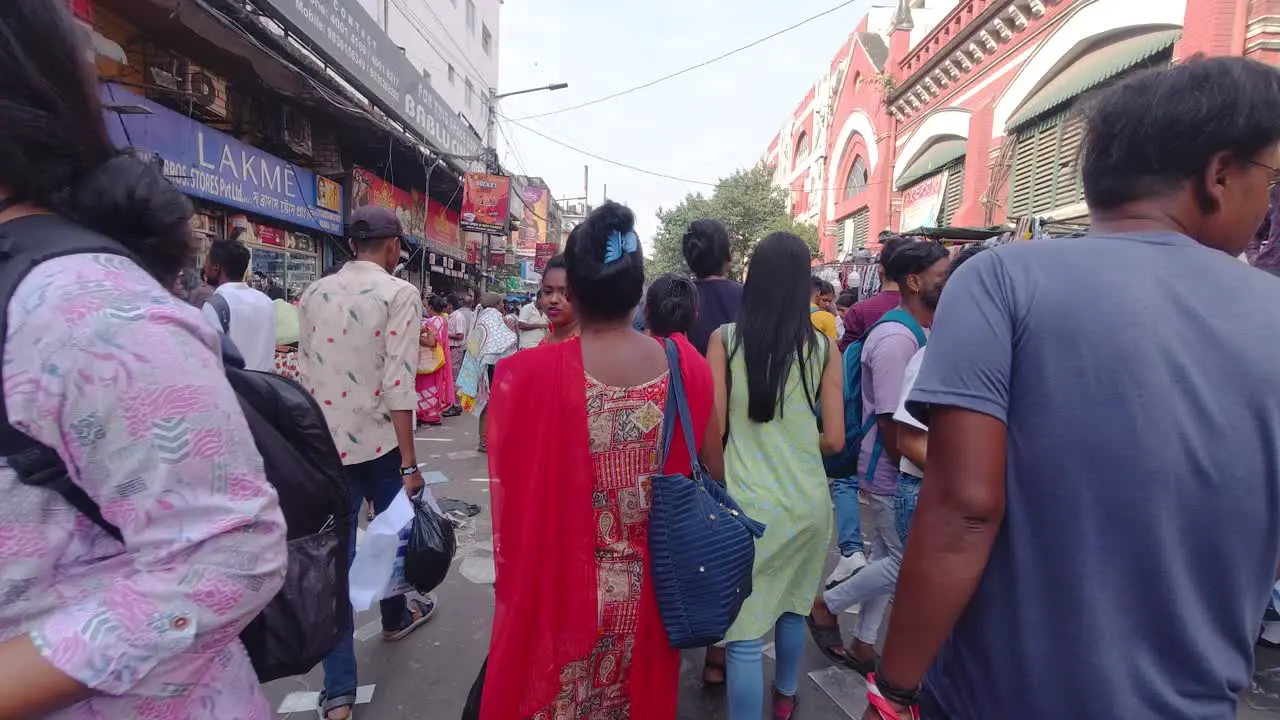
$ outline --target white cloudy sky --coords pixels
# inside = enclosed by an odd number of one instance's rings
[[[710,182],[759,160],[772,138],[860,20],[871,0],[860,1],[733,57],[641,91],[588,108],[522,122],[544,134],[606,158],[671,175]],[[841,0],[506,0],[501,11],[499,93],[558,82],[569,82],[569,89],[518,96],[501,101],[500,112],[515,119],[580,103],[643,83],[726,52],[837,5]],[[507,138],[499,137],[500,151],[505,166],[545,179],[558,199],[582,195],[583,164],[590,165],[591,203],[598,204],[606,183],[610,198],[627,204],[636,212],[641,236],[647,244],[656,227],[655,209],[674,205],[697,185],[653,177],[583,156],[509,123],[502,124]]]

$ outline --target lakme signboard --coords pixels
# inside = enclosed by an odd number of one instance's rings
[[[444,152],[467,156],[480,155],[480,141],[453,109],[442,98],[357,0],[258,0],[258,4],[271,10],[273,15],[311,43],[317,51],[347,75],[357,86],[377,99],[386,111]]]
[[[336,183],[244,143],[115,85],[107,84],[102,89],[107,103],[146,107],[148,114],[122,114],[104,111],[108,131],[116,145],[154,154],[163,161],[164,175],[186,194],[256,214],[282,220],[291,224],[339,235],[343,234],[341,187]]]

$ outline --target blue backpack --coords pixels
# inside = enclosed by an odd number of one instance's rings
[[[824,458],[824,464],[828,478],[851,477],[859,473],[858,461],[862,440],[877,426],[874,414],[864,422],[862,417],[863,409],[861,374],[861,358],[865,342],[875,328],[886,323],[898,323],[908,328],[914,335],[919,347],[924,347],[928,340],[922,328],[912,315],[905,310],[898,308],[888,312],[857,340],[849,345],[843,353],[844,385],[845,445],[843,450],[838,454]],[[880,458],[882,447],[877,433],[869,465],[863,474],[868,481],[874,473]]]

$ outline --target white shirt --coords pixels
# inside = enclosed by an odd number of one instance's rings
[[[448,331],[450,335],[449,344],[452,347],[462,347],[465,343],[470,331],[471,326],[474,315],[474,311],[468,308],[459,308],[450,314],[448,325]],[[461,339],[456,339],[451,336],[457,334],[462,334]]]
[[[536,307],[536,303],[530,302],[522,307],[518,315],[518,323],[535,325],[540,324],[544,325],[548,323],[546,316]],[[520,330],[519,335],[519,349],[525,349],[535,347],[547,336],[548,330]]]
[[[927,346],[919,349],[912,357],[905,368],[903,386],[899,404],[892,417],[896,421],[927,433],[927,427],[907,411],[906,406],[907,399],[914,385],[921,366]],[[923,477],[924,472],[904,455],[900,459],[900,471],[918,478]]]
[[[221,284],[214,291],[216,295],[225,299],[230,310],[230,321],[229,334],[231,340],[244,358],[246,370],[272,371],[274,367],[274,352],[276,344],[276,311],[272,300],[264,293],[250,287],[242,282]],[[219,332],[223,332],[223,327],[214,308],[207,301],[201,311],[207,323]]]

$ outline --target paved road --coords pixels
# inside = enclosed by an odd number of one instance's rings
[[[485,458],[474,452],[476,440],[475,420],[467,417],[451,420],[446,427],[419,430],[418,456],[428,469],[441,471],[450,482],[431,486],[437,498],[450,498],[480,505],[483,511],[458,535],[459,546],[453,573],[438,591],[440,610],[435,620],[402,642],[389,645],[381,640],[377,609],[356,617],[357,649],[361,684],[372,691],[370,702],[357,706],[357,720],[452,720],[459,717],[464,699],[486,654],[493,603],[492,533]],[[865,689],[862,679],[850,671],[833,666],[809,643],[806,650],[800,700],[804,720],[845,720],[862,717]],[[1261,651],[1254,687],[1241,702],[1240,720],[1280,720],[1280,653]],[[722,720],[725,716],[723,693],[705,691],[699,682],[701,653],[686,653],[682,668],[679,720]],[[289,703],[305,708],[314,706],[314,695],[323,685],[319,667],[308,675],[269,683],[265,688],[273,706],[282,709],[279,718],[315,718],[313,709],[289,711]]]

